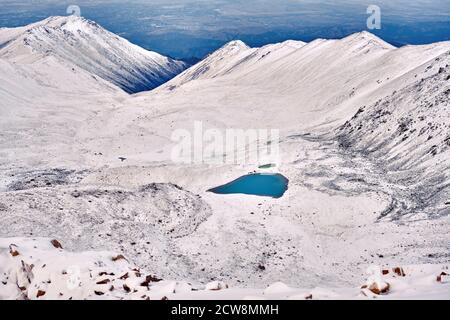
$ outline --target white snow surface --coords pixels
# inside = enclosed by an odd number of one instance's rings
[[[259,289],[231,287],[221,281],[214,281],[204,285],[180,281],[170,281],[164,280],[135,266],[122,255],[106,252],[69,252],[63,249],[63,245],[55,239],[37,238],[0,238],[0,299],[39,300],[80,300],[85,299],[108,300],[131,299],[135,300],[190,299],[221,300],[233,299],[254,300],[276,300],[287,299],[291,300],[362,299],[446,299],[450,293],[449,265],[427,265],[385,269],[377,268],[368,277],[367,283],[355,288],[348,287],[334,288],[293,288],[281,282],[274,283],[265,288]],[[369,289],[380,282],[390,289],[378,295]]]
[[[56,254],[73,256],[86,270],[95,268],[98,259],[111,271],[118,267],[110,261],[113,252],[124,255],[129,260],[117,272],[136,266],[169,282],[161,289],[168,298],[302,298],[401,298],[450,298],[447,284],[437,281],[436,277],[447,268],[450,245],[449,149],[450,42],[419,46],[394,47],[365,31],[339,40],[318,39],[310,43],[291,41],[252,49],[239,41],[232,42],[155,90],[127,96],[111,79],[98,74],[104,67],[91,70],[81,63],[76,48],[55,55],[55,48],[69,48],[72,37],[58,38],[58,44],[38,41],[46,32],[78,35],[97,27],[83,20],[62,25],[56,17],[25,28],[0,30],[0,146],[0,232],[2,252],[1,275],[16,273],[21,263],[17,257],[8,256],[10,243],[16,244],[21,254],[36,257],[24,263],[37,265],[33,259],[49,259],[57,272],[67,267]],[[204,128],[273,128],[280,129],[282,158],[270,172],[280,172],[289,179],[289,190],[279,199],[240,195],[218,195],[205,191],[250,172],[266,172],[255,164],[233,165],[184,164],[171,162],[171,134],[176,129],[192,129],[194,121],[203,121]],[[377,295],[361,288],[369,278],[366,269],[377,264],[381,269],[404,268],[407,277],[394,277],[391,271],[377,282],[377,288],[389,283],[390,293]],[[16,284],[7,281],[8,290],[0,288],[0,295],[5,298],[36,297],[36,289],[18,294]],[[153,296],[116,294],[92,295],[94,283],[72,298],[157,297]],[[120,41],[111,41],[111,34],[98,31],[96,41],[123,48]],[[187,283],[200,288],[228,285],[229,289],[189,291]],[[48,239],[58,239],[67,251],[50,248]],[[56,297],[62,289],[60,285],[49,291],[48,297]],[[171,297],[166,293],[175,287],[185,293]],[[24,36],[30,39],[30,46],[19,45]],[[110,64],[99,57],[102,67]],[[44,54],[48,45],[53,54]]]

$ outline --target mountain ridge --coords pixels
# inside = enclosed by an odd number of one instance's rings
[[[189,66],[185,63],[163,56],[155,52],[145,50],[106,30],[96,23],[81,17],[71,16],[51,17],[30,26],[0,30],[0,57],[17,62],[31,62],[44,56],[51,55],[57,57],[63,62],[83,69],[99,77],[116,85],[128,93],[133,93],[150,90],[155,88],[172,78]]]

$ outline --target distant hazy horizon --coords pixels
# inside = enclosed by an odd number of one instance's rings
[[[56,15],[66,15],[68,5],[78,5],[81,9],[81,15],[97,22],[111,31],[118,34],[143,47],[172,57],[185,59],[200,58],[231,40],[240,39],[252,46],[258,46],[283,41],[288,39],[310,41],[316,38],[341,38],[349,34],[363,30],[367,30],[366,21],[369,15],[365,11],[370,4],[378,5],[381,9],[381,30],[368,30],[394,45],[419,44],[450,40],[450,0],[436,1],[382,1],[281,0],[162,0],[150,1],[140,0],[124,1],[112,0],[76,1],[54,0],[1,0],[0,27],[14,27],[24,25]]]

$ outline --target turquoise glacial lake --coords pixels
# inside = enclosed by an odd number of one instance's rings
[[[219,194],[243,194],[277,198],[281,198],[288,189],[289,180],[281,174],[264,174],[257,173],[253,174],[249,174],[241,177],[227,184],[213,188],[207,191]]]

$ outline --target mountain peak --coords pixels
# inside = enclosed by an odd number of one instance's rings
[[[250,48],[250,47],[240,40],[234,40],[227,43],[218,50],[219,51],[233,51],[246,50]]]
[[[250,47],[246,45],[243,41],[239,40],[234,40],[227,43],[220,48],[209,55],[209,59],[217,59],[221,57],[228,57],[235,56],[246,50],[250,49]]]
[[[280,47],[287,47],[291,48],[298,49],[306,45],[306,42],[295,40],[288,40],[275,44],[268,45],[271,47],[275,46]]]
[[[73,68],[77,67],[116,85],[127,92],[132,93],[153,89],[180,73],[188,66],[184,62],[173,60],[154,52],[145,50],[110,32],[91,20],[76,16],[54,16],[28,26],[4,30],[0,35],[0,57],[15,60],[38,60],[45,56],[52,56],[57,58],[60,62]]]
[[[36,27],[41,27],[43,26],[53,28],[61,28],[68,31],[86,31],[94,29],[103,29],[96,22],[86,19],[86,18],[73,15],[68,16],[53,16],[46,19],[36,24]]]
[[[342,39],[343,42],[350,43],[360,43],[365,45],[370,44],[371,44],[383,49],[391,49],[396,48],[377,36],[367,31],[363,30],[363,31],[352,34]]]

